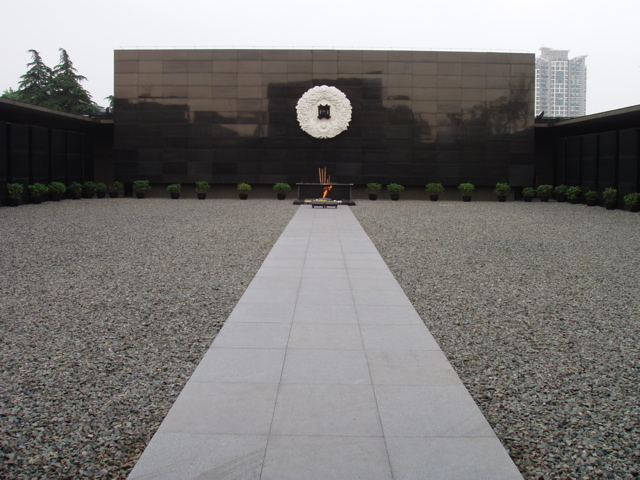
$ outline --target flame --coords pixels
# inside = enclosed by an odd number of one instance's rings
[[[327,195],[329,191],[333,188],[330,184],[329,186],[325,187],[324,188],[324,192],[322,198],[327,198]]]

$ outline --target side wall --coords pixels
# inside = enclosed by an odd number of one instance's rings
[[[561,130],[553,128],[541,129],[536,130],[536,147],[539,154],[538,170],[541,174],[537,177],[537,184],[545,184],[579,186],[588,189],[601,191],[606,188],[611,187],[618,189],[618,203],[623,206],[623,197],[629,193],[640,192],[640,128],[620,123],[620,129],[580,134],[563,134]]]
[[[258,184],[310,182],[318,181],[318,169],[325,166],[333,181],[360,184],[371,182],[422,185],[433,180],[450,186],[469,181],[484,187],[504,180],[515,186],[533,184],[534,171],[533,103],[534,54],[438,52],[281,50],[120,50],[115,52],[115,178],[127,182],[143,178],[155,183],[191,183],[199,180],[231,184],[242,182]],[[335,86],[347,95],[354,110],[348,130],[331,139],[315,139],[299,128],[295,106],[304,92],[317,85]]]
[[[92,137],[81,133],[64,131],[37,126],[16,123],[0,122],[0,205],[8,204],[6,183],[21,183],[25,185],[37,182],[48,184],[53,181],[57,181],[67,184],[71,182],[93,179]]]

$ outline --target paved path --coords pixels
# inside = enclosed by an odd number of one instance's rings
[[[474,479],[522,479],[521,475],[349,208],[319,209],[302,206],[286,228],[158,430],[129,477],[133,479],[297,479]]]

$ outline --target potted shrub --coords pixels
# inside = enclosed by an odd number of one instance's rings
[[[501,202],[506,202],[508,193],[511,189],[509,184],[508,183],[504,183],[498,182],[495,187],[494,189],[494,193],[498,196],[498,201]]]
[[[382,188],[382,185],[378,183],[368,183],[367,186],[367,191],[369,195],[369,199],[372,200],[376,200]]]
[[[603,201],[607,210],[613,210],[616,208],[617,198],[617,189],[610,187],[603,190],[602,195]]]
[[[136,193],[136,197],[140,199],[146,198],[145,197],[146,192],[151,190],[151,186],[149,181],[147,180],[137,180],[133,182],[133,189]]]
[[[249,184],[245,183],[239,183],[237,186],[237,190],[239,193],[239,197],[241,200],[245,200],[248,198],[248,194],[251,190],[251,186]]]
[[[181,190],[181,184],[172,184],[167,187],[167,191],[170,193],[171,199],[179,199],[179,197]]]
[[[552,185],[539,185],[536,190],[537,195],[541,202],[548,202],[549,198],[554,190]]]
[[[624,201],[627,206],[628,207],[630,212],[639,212],[640,210],[640,193],[631,193],[629,194],[624,196]]]
[[[107,186],[105,183],[99,182],[95,184],[96,186],[96,192],[97,198],[106,198]]]
[[[443,192],[444,188],[442,184],[440,183],[428,183],[425,188],[426,192],[430,195],[430,200],[433,201],[437,201],[439,197],[439,194]]]
[[[556,197],[557,202],[565,202],[566,200],[566,192],[568,187],[565,185],[559,185],[554,188],[554,192]]]
[[[81,197],[82,190],[82,186],[83,185],[78,182],[73,182],[68,185],[68,190],[72,199],[80,199]]]
[[[401,185],[396,183],[391,183],[386,186],[387,191],[390,193],[391,200],[395,201],[399,200],[400,193],[404,190],[404,186]]]
[[[210,184],[206,181],[199,181],[195,183],[197,196],[198,199],[202,200],[206,199],[206,192],[211,188]]]
[[[95,182],[91,181],[87,181],[83,183],[82,190],[82,194],[84,198],[93,198],[97,190],[97,185]]]
[[[536,189],[532,187],[524,187],[522,191],[524,201],[527,202],[532,202],[532,200],[536,193]]]
[[[599,196],[599,192],[597,191],[589,190],[584,193],[584,195],[587,206],[596,206]]]
[[[571,204],[575,204],[579,203],[580,197],[582,193],[581,187],[573,186],[567,188],[566,195],[567,201],[568,199]]]
[[[462,183],[458,186],[458,190],[462,193],[463,201],[466,202],[470,202],[472,198],[472,195],[475,189],[474,185],[471,183],[466,182],[468,183]]]
[[[110,198],[117,198],[118,196],[119,191],[123,190],[123,185],[120,181],[116,181],[109,185],[108,190],[109,188],[109,194]]]
[[[48,193],[48,187],[41,183],[35,182],[37,183],[32,184],[28,186],[32,203],[36,204],[40,204],[42,201],[42,197]]]
[[[51,201],[60,201],[65,193],[67,189],[63,183],[59,182],[52,182],[48,185],[48,189],[50,196]]]
[[[273,190],[277,193],[277,199],[280,200],[284,200],[286,197],[286,193],[291,190],[291,186],[287,183],[277,183],[273,186]]]
[[[19,183],[7,183],[7,188],[9,199],[9,206],[18,206],[20,203],[24,189],[23,185]]]

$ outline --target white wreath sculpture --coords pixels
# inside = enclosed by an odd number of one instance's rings
[[[351,119],[352,108],[350,102],[344,93],[334,87],[324,85],[314,87],[304,93],[298,102],[296,108],[298,121],[302,130],[314,137],[319,139],[332,138],[346,130]]]

